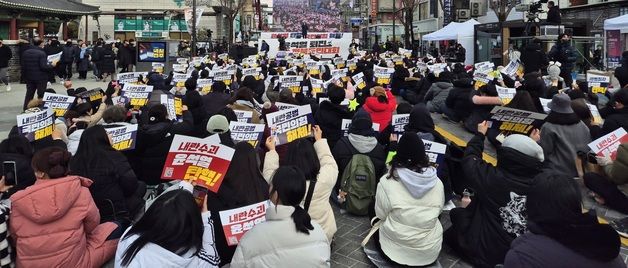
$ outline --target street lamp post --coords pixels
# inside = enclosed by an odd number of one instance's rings
[[[393,30],[392,28],[393,36],[393,40],[391,41],[395,42],[396,38],[396,0],[393,0]]]

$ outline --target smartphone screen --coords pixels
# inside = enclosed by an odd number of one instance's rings
[[[204,187],[198,186],[194,186],[193,191],[193,195],[196,202],[200,209],[201,208],[203,207],[203,203],[205,200],[206,195],[208,190]]]
[[[4,161],[3,164],[3,175],[5,178],[5,185],[15,185],[17,181],[16,168],[16,163],[13,161]]]

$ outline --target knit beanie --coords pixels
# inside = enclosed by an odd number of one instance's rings
[[[222,115],[213,115],[208,121],[206,126],[206,130],[211,134],[221,134],[225,133],[230,130],[229,129],[229,123],[226,117]]]
[[[542,147],[529,137],[521,134],[512,134],[505,138],[503,144],[502,142],[502,147],[505,147],[513,149],[528,156],[532,157],[542,162],[544,161],[544,153]],[[400,148],[402,148],[400,143]]]
[[[363,110],[359,110],[353,117],[348,131],[350,134],[354,134],[364,136],[375,136],[375,132],[372,128],[372,120],[370,116],[367,112]]]
[[[549,77],[555,79],[559,79],[561,70],[560,67],[561,67],[561,63],[559,62],[550,62],[549,66],[547,68],[547,72]]]
[[[404,132],[404,133],[400,140],[399,139],[398,148],[395,156],[396,162],[406,164],[406,166],[415,166],[425,161],[426,156],[425,151],[425,147],[423,141],[419,137],[416,132]]]
[[[167,108],[162,104],[157,104],[150,108],[148,114],[149,119],[149,123],[154,123],[163,122],[167,121],[168,113]]]

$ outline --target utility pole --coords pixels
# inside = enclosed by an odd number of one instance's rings
[[[393,0],[393,27],[392,31],[393,33],[393,37],[392,41],[395,42],[396,38],[396,0]]]
[[[192,57],[196,56],[197,32],[196,26],[197,16],[196,18],[197,10],[197,0],[193,0],[192,3],[192,36],[191,51],[191,55]]]

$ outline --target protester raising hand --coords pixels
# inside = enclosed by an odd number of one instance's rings
[[[529,136],[532,139],[537,142],[539,142],[541,138],[541,132],[540,130],[535,128],[536,129],[533,129]]]
[[[276,144],[275,136],[272,135],[267,138],[265,143],[266,147],[269,151],[274,151],[276,147],[275,142]]]
[[[478,133],[480,133],[484,135],[486,135],[487,132],[489,127],[487,121],[483,121],[482,123],[478,124]]]
[[[321,129],[318,125],[314,125],[312,128],[315,141],[318,141],[322,139],[322,137],[323,133]]]

